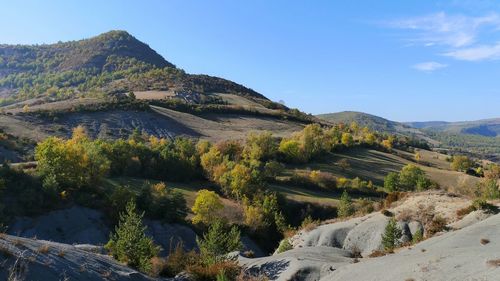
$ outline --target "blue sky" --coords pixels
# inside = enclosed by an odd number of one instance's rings
[[[49,1],[1,0],[0,43],[47,43],[85,38],[113,29],[126,30],[152,47],[168,60],[190,73],[201,73],[220,76],[248,86],[274,100],[283,100],[288,105],[312,114],[351,110],[362,111],[399,121],[447,120],[452,121],[500,117],[500,1],[469,0],[459,1],[285,1],[256,0],[252,1],[193,1],[187,0],[165,1]]]

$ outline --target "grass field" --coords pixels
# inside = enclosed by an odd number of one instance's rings
[[[450,166],[446,159],[447,156],[436,152],[420,150],[421,158],[420,162],[429,164],[430,166],[417,164],[414,160],[414,154],[405,151],[395,150],[394,153],[387,153],[371,149],[361,148],[357,148],[344,152],[330,153],[321,160],[311,163],[303,165],[288,165],[283,176],[288,176],[292,175],[294,171],[301,171],[318,170],[331,173],[338,177],[354,178],[359,177],[363,180],[371,180],[375,185],[382,186],[384,177],[390,172],[398,172],[406,165],[411,163],[419,166],[425,171],[429,178],[436,182],[443,188],[452,190],[458,186],[468,186],[473,187],[481,179],[463,173],[450,170]],[[346,159],[351,167],[344,169],[337,163],[342,159]]]

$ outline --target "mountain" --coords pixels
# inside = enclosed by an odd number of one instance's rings
[[[75,126],[83,125],[92,137],[113,138],[127,138],[135,129],[157,137],[170,138],[180,135],[215,140],[244,138],[250,131],[271,131],[276,135],[287,135],[301,129],[305,123],[317,121],[314,117],[269,100],[263,95],[251,89],[227,79],[200,74],[190,74],[177,67],[148,46],[125,31],[111,31],[91,38],[69,42],[39,45],[0,45],[0,163],[6,160],[17,162],[31,157],[35,143],[49,136],[69,137]]]
[[[500,136],[500,118],[496,118],[492,119],[486,119],[474,121],[452,122],[437,121],[425,122],[412,122],[404,123],[415,128],[424,129],[443,132],[459,134],[467,134],[484,136],[489,137],[495,137]]]
[[[366,113],[353,111],[344,111],[342,112],[323,114],[317,115],[317,117],[326,121],[333,123],[340,123],[349,124],[355,121],[361,127],[367,127],[373,130],[380,132],[384,132],[394,134],[403,134],[407,135],[416,134],[420,134],[420,131],[416,130],[405,124],[394,121],[389,120],[381,117]]]
[[[111,31],[92,38],[69,42],[41,45],[0,45],[0,106],[34,98],[47,97],[54,99],[63,99],[93,95],[100,93],[107,95],[134,91],[157,90],[201,94],[206,94],[214,91],[252,97],[267,100],[263,95],[236,83],[220,78],[203,75],[189,75],[165,59],[146,44],[140,41],[125,31]]]
[[[381,117],[361,112],[346,111],[342,112],[317,115],[317,117],[332,123],[342,123],[349,124],[354,121],[363,127],[365,126],[376,131],[416,138],[427,141],[432,147],[454,154],[467,154],[474,157],[488,159],[496,162],[500,161],[500,123],[500,119],[489,119],[476,121],[456,122],[433,121],[425,122],[410,122],[404,123],[388,120]]]

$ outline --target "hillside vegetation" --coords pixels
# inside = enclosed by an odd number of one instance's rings
[[[411,122],[403,123],[392,121],[366,113],[346,111],[344,112],[317,115],[317,117],[333,123],[341,123],[348,124],[355,122],[376,131],[406,136],[418,141],[422,140],[428,143],[432,147],[440,150],[445,153],[454,154],[466,154],[479,159],[488,159],[496,162],[500,161],[500,139],[498,136],[500,128],[500,119],[492,119],[464,122],[446,122],[440,121],[418,122]]]

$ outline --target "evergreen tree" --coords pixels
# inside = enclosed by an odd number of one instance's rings
[[[221,220],[216,220],[209,228],[207,233],[205,233],[201,239],[197,238],[197,242],[203,262],[208,265],[211,265],[225,260],[226,259],[225,255],[230,252],[240,250],[243,246],[240,239],[240,232],[236,226],[233,226],[229,231]]]
[[[145,232],[146,228],[143,224],[142,220],[144,213],[140,214],[136,212],[136,205],[133,200],[128,202],[125,212],[120,214],[120,220],[118,225],[115,230],[115,233],[111,235],[110,241],[105,246],[117,260],[126,263],[130,266],[138,269],[144,272],[149,272],[151,268],[150,260],[159,253],[160,249],[159,246],[155,245],[152,239],[146,236]]]
[[[351,198],[349,196],[346,190],[344,190],[341,196],[338,208],[338,217],[346,217],[350,216],[354,213],[354,209]]]
[[[387,251],[391,251],[396,247],[399,245],[399,241],[402,236],[402,232],[397,225],[397,223],[396,219],[392,218],[391,218],[385,228],[385,230],[383,234],[382,235],[382,246],[383,244],[385,250]]]

